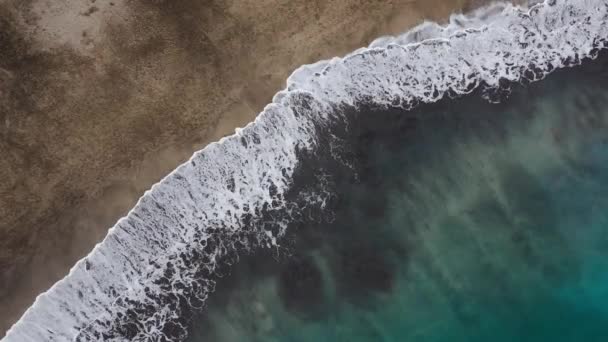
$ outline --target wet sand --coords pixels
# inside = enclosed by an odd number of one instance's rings
[[[334,0],[330,1],[242,0],[145,0],[68,0],[60,2],[48,0],[0,0],[0,211],[0,336],[17,319],[39,294],[65,275],[72,265],[104,237],[109,227],[132,207],[143,192],[199,149],[249,122],[284,84],[286,77],[300,65],[343,54],[365,45],[378,36],[401,32],[425,19],[443,21],[451,12],[470,9],[485,2],[470,0]]]

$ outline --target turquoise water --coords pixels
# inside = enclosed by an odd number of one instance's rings
[[[358,179],[336,179],[338,200],[334,222],[298,229],[289,257],[274,258],[270,255],[244,258],[219,285],[205,313],[194,321],[190,341],[603,341],[608,339],[608,93],[607,62],[600,60],[572,70],[559,72],[540,83],[518,89],[502,104],[489,104],[476,95],[422,107],[413,112],[364,111],[355,115],[352,133],[356,142],[350,147],[360,161]]]

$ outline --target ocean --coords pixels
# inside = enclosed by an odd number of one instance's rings
[[[210,297],[208,308],[192,322],[191,341],[545,341],[605,341],[608,336],[608,194],[608,54],[603,52],[598,59],[550,74],[545,80],[525,86],[517,85],[497,103],[490,103],[477,92],[455,99],[447,99],[411,110],[362,107],[347,113],[348,131],[340,153],[357,176],[346,176],[346,169],[313,157],[302,169],[304,185],[326,173],[333,196],[325,209],[335,214],[324,221],[303,219],[288,235],[287,251],[280,255],[265,253],[242,261],[217,283],[218,290]]]
[[[203,149],[146,193],[131,212],[113,227],[106,238],[63,279],[41,296],[7,335],[5,341],[400,341],[599,341],[608,338],[608,230],[608,36],[608,4],[603,0],[549,0],[526,8],[498,4],[467,15],[454,15],[446,27],[428,22],[398,37],[382,38],[348,56],[301,67],[252,124]]]

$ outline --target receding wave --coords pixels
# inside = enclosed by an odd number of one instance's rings
[[[357,50],[348,56],[301,67],[288,79],[286,89],[278,93],[252,124],[198,152],[144,195],[133,209],[112,228],[106,237],[90,254],[75,265],[67,276],[41,295],[6,335],[4,341],[181,341],[187,336],[187,317],[200,308],[213,290],[218,273],[238,259],[238,252],[256,247],[280,248],[280,240],[292,220],[303,213],[303,204],[322,209],[329,194],[319,191],[292,191],[294,171],[302,163],[301,154],[335,148],[325,128],[341,120],[340,108],[358,106],[363,103],[410,109],[420,103],[434,102],[446,96],[455,97],[481,89],[488,100],[493,101],[508,93],[509,83],[538,81],[554,69],[579,64],[583,58],[594,58],[600,50],[608,46],[608,4],[603,0],[549,1],[526,8],[500,4],[479,10],[469,16],[453,15],[448,26],[426,23],[401,36],[378,39],[368,48]]]

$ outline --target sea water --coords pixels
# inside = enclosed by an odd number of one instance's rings
[[[356,177],[334,177],[334,217],[318,224],[309,222],[298,228],[285,256],[248,256],[217,284],[219,291],[210,297],[208,309],[194,321],[191,341],[457,341],[607,341],[608,329],[608,55],[571,69],[558,71],[542,81],[525,86],[518,85],[498,103],[490,103],[477,93],[456,99],[448,99],[410,111],[374,108],[372,103],[346,115],[348,128],[340,154],[349,157]],[[311,157],[304,173],[323,168],[330,178],[334,169]]]

